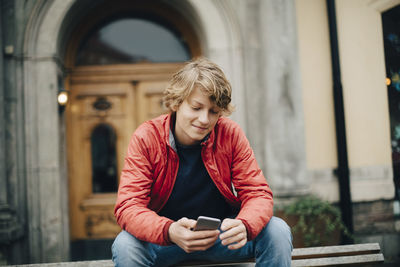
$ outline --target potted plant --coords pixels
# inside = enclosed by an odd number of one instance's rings
[[[324,201],[315,196],[305,196],[295,200],[295,201],[288,205],[284,206],[282,210],[278,211],[278,216],[282,216],[292,229],[294,247],[306,247],[326,245],[333,245],[340,244],[342,233],[350,237],[350,234],[342,221],[340,209],[327,201]]]

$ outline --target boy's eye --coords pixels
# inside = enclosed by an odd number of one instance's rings
[[[195,110],[200,110],[200,107],[198,107],[192,106],[192,109]]]
[[[218,114],[218,111],[214,110],[209,111],[213,114]]]

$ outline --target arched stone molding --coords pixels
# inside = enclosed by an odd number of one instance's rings
[[[56,98],[59,88],[62,84],[64,71],[62,47],[69,37],[66,22],[73,23],[74,19],[69,16],[69,12],[74,5],[89,5],[90,1],[65,0],[61,1],[47,1],[43,0],[36,3],[26,27],[23,52],[24,101],[26,159],[26,171],[28,210],[28,221],[30,252],[30,262],[52,262],[68,260],[69,254],[68,209],[67,191],[68,187],[66,171],[64,127],[63,115],[59,114]],[[240,111],[235,114],[234,118],[245,127],[244,120],[245,105],[243,94],[241,40],[239,32],[234,30],[239,29],[235,24],[235,15],[224,1],[190,1],[185,2],[177,1],[175,8],[185,7],[192,10],[191,20],[197,28],[203,43],[205,55],[218,63],[224,69],[234,88],[233,98]]]

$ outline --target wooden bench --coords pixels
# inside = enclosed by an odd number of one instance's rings
[[[311,248],[301,248],[293,250],[292,255],[292,266],[332,266],[341,265],[346,266],[384,263],[384,257],[380,250],[380,247],[378,243],[370,243],[368,244],[345,245],[339,246],[313,247]]]
[[[380,247],[378,243],[370,243],[366,244],[348,245],[305,248],[297,248],[292,251],[292,267],[309,266],[349,266],[356,265],[367,266],[383,263],[384,257],[380,251]],[[100,260],[98,261],[64,262],[58,263],[19,265],[17,266],[32,267],[113,267],[114,265],[111,260]],[[254,266],[254,260],[249,260],[240,262],[222,263],[199,262],[183,263],[175,266],[244,266]]]
[[[380,247],[378,243],[369,243],[365,244],[346,245],[334,246],[328,246],[305,248],[297,248],[292,251],[292,267],[311,266],[344,266],[361,265],[370,264],[368,265],[383,263],[384,259],[383,255],[380,250]],[[231,266],[254,262],[254,259],[250,259],[242,262],[219,263],[201,262],[192,262],[182,263],[176,266],[184,267],[193,266],[223,266],[229,265]]]

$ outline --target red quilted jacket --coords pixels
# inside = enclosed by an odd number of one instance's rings
[[[176,150],[173,136],[170,130],[171,115],[163,115],[150,121],[143,123],[134,133],[130,142],[121,176],[115,210],[117,221],[122,228],[141,240],[161,245],[169,245],[168,230],[170,225],[173,221],[157,214],[166,203],[172,191],[178,170],[179,160]],[[249,241],[254,239],[271,218],[273,213],[273,204],[272,193],[262,172],[257,163],[253,152],[247,139],[237,123],[225,117],[221,117],[207,140],[202,143],[202,158],[208,173],[227,202],[236,207],[240,207],[240,211],[236,218],[242,220],[247,229]]]

